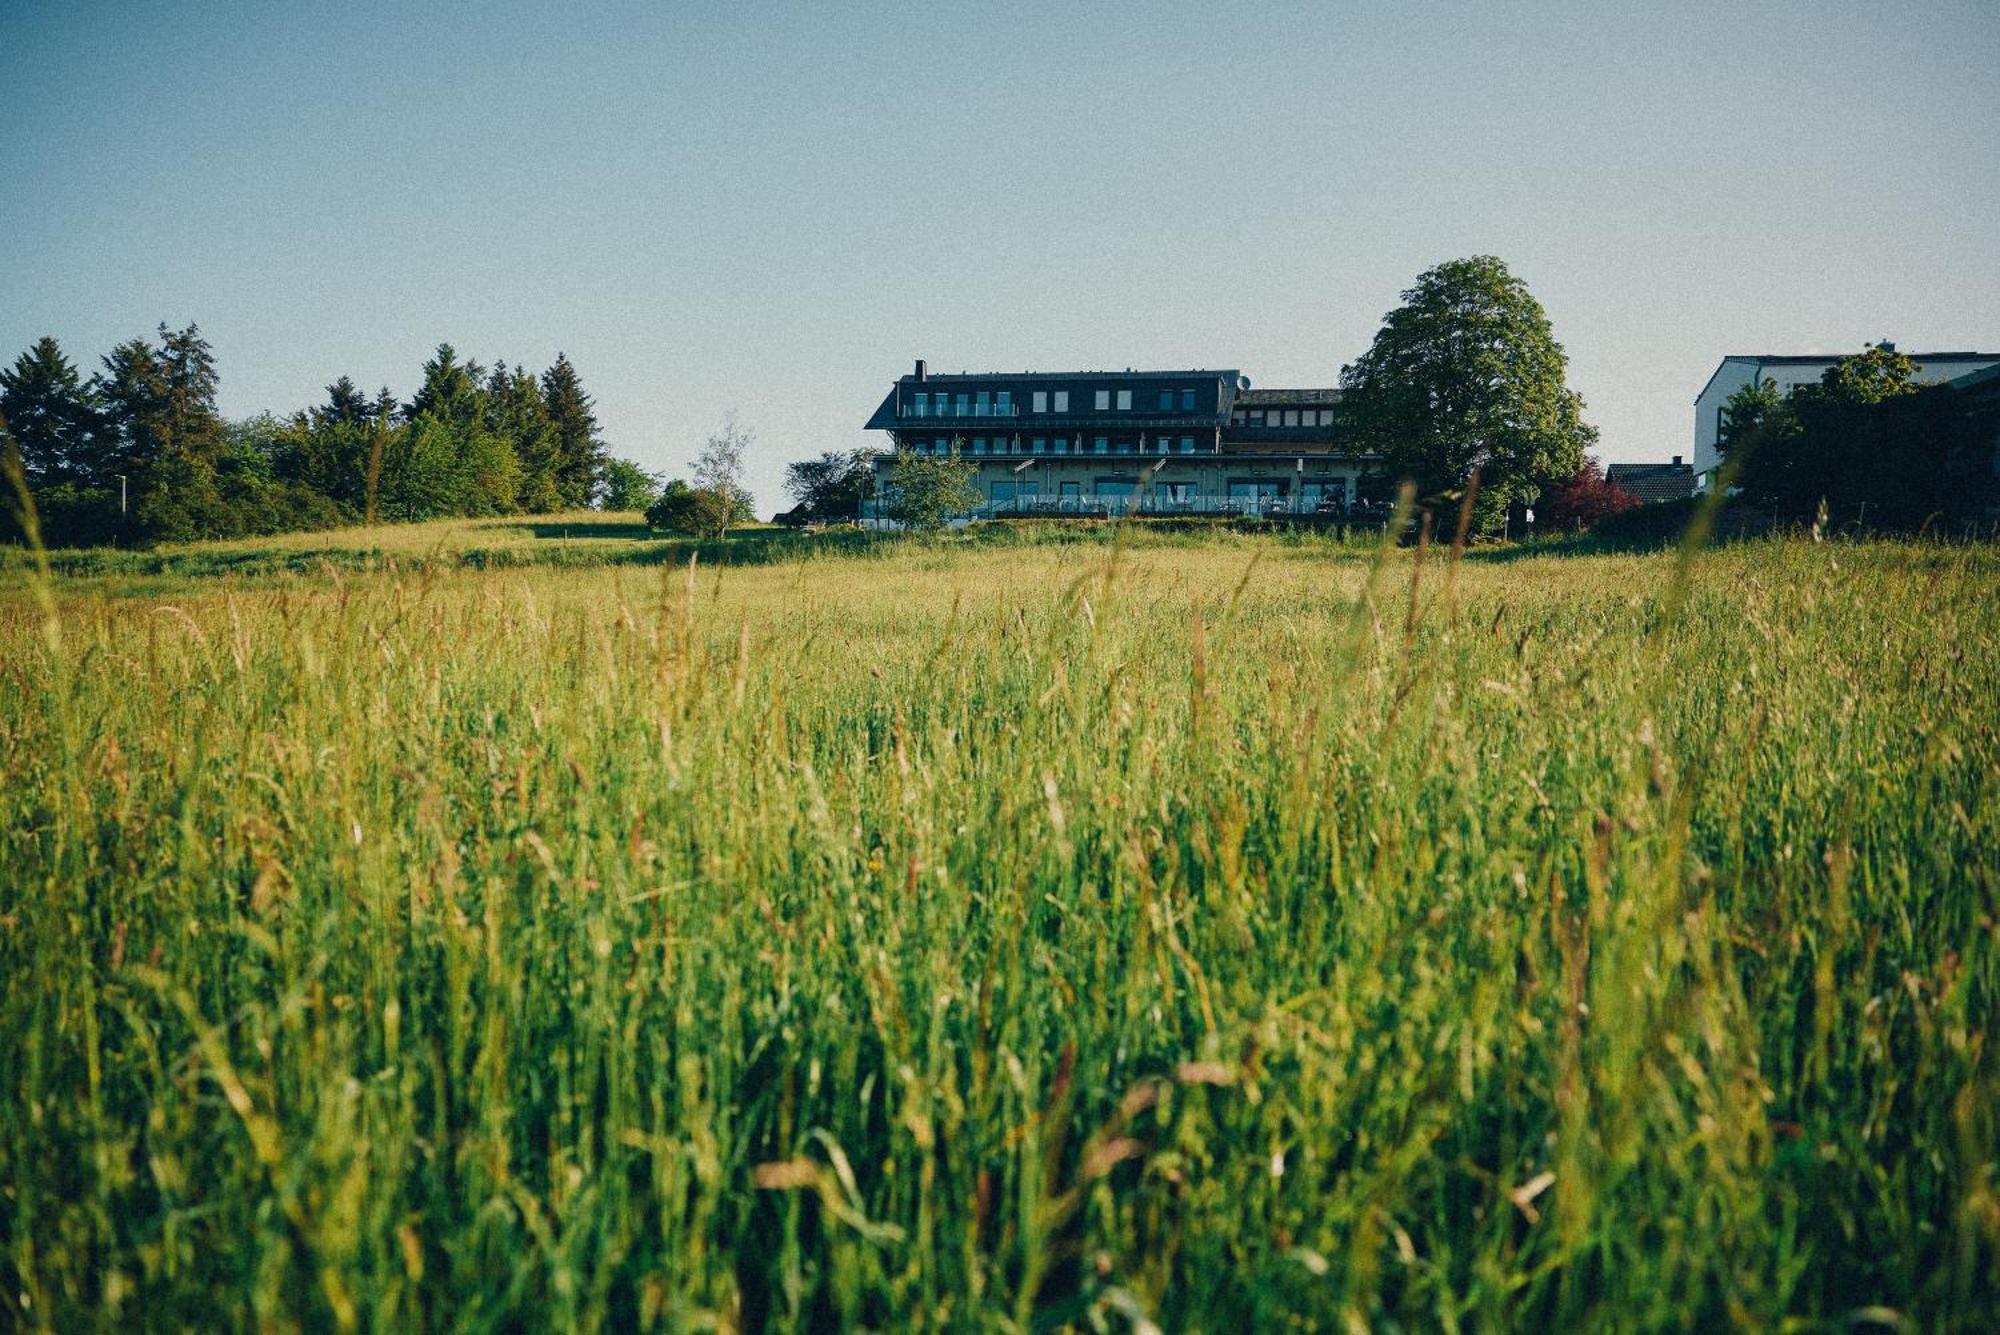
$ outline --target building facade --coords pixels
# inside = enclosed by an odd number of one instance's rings
[[[1707,491],[1722,460],[1718,450],[1724,406],[1734,393],[1761,380],[1772,380],[1781,396],[1802,385],[1819,383],[1824,372],[1841,360],[1841,355],[1725,355],[1695,400],[1693,471],[1697,491]],[[1908,353],[1917,366],[1916,379],[1923,384],[1950,381],[2000,364],[2000,353],[1954,352]]]
[[[1237,370],[934,374],[919,360],[912,373],[899,379],[865,426],[887,434],[894,449],[878,463],[877,502],[863,510],[869,517],[882,506],[897,453],[957,454],[975,466],[980,505],[967,517],[1140,514],[1340,514],[1353,507],[1366,460],[1341,446],[1337,389],[1255,390]]]

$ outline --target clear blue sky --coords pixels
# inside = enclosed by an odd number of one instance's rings
[[[1330,384],[1418,271],[1450,257],[1489,251],[1506,259],[1547,306],[1609,460],[1688,454],[1694,395],[1723,352],[1847,350],[1886,335],[1908,348],[2000,345],[2000,4],[1786,5],[893,4],[339,5],[0,1],[0,357],[51,333],[86,367],[118,340],[195,320],[216,346],[228,415],[304,407],[338,374],[407,395],[434,344],[543,367],[562,348],[578,366],[616,451],[676,471],[732,409],[759,435],[751,482],[770,510],[786,460],[864,441],[858,425],[914,356],[942,370],[1237,366],[1263,385]]]

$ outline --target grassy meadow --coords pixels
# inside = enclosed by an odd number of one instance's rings
[[[0,606],[0,1324],[20,1329],[957,1330],[1993,1329],[2000,1326],[2000,1083],[1988,1051],[2000,1005],[2000,548],[1754,541],[1692,557],[1393,550],[1275,536],[1013,532],[919,544],[752,535],[701,555],[609,531],[552,560],[547,533],[507,531],[275,540],[224,551],[78,556],[48,579],[10,559]],[[523,547],[519,562],[408,557]]]

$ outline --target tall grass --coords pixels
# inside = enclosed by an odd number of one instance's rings
[[[1057,544],[1029,537],[737,566],[312,572],[274,580],[190,580],[134,598],[57,580],[53,632],[31,598],[0,600],[0,1307],[20,1328],[1140,1328],[1993,1327],[2000,1322],[1999,1086],[1987,1048],[1999,995],[2000,557],[1990,548],[1755,543],[1697,556],[1678,587],[1674,555],[1484,561],[1249,537]]]

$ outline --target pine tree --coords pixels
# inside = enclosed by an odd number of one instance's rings
[[[143,339],[132,339],[113,348],[103,359],[103,370],[94,381],[96,396],[103,406],[102,431],[91,461],[93,475],[100,481],[109,481],[114,473],[130,474],[161,452],[157,427],[166,396],[165,373],[152,346]]]
[[[210,345],[201,338],[197,324],[174,332],[163,323],[158,330],[161,341],[159,361],[164,387],[159,417],[162,451],[213,465],[226,444],[226,427],[215,405],[219,382]]]
[[[607,450],[594,416],[590,397],[583,391],[578,376],[564,354],[559,353],[555,363],[541,376],[542,395],[553,433],[553,475],[557,500],[565,508],[583,508],[590,505]]]
[[[328,399],[326,404],[317,411],[320,415],[333,421],[344,423],[359,423],[367,420],[370,410],[369,401],[349,377],[344,375],[327,387]]]
[[[413,422],[419,417],[427,414],[455,425],[469,427],[477,420],[480,404],[480,388],[474,374],[476,366],[459,362],[454,347],[448,343],[440,343],[433,358],[425,363],[423,382],[405,410],[406,419]]]
[[[11,369],[0,370],[0,414],[7,419],[29,482],[38,483],[75,479],[87,465],[98,418],[92,394],[53,337],[43,337],[17,359]]]
[[[520,468],[516,507],[529,513],[544,513],[561,508],[561,499],[556,487],[553,427],[534,376],[520,365],[510,369],[504,362],[496,364],[488,378],[485,397],[487,431],[509,443]]]

